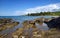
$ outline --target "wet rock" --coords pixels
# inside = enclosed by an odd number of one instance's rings
[[[23,23],[23,27],[27,29],[32,28],[36,28],[35,23],[35,22],[31,20],[29,21],[24,21]]]
[[[3,18],[1,19],[0,20],[0,31],[4,30],[8,28],[11,28],[19,24],[19,22],[17,22],[12,19],[7,18]]]
[[[23,34],[23,30],[25,29],[21,28],[18,28],[13,34],[12,32],[12,36],[13,38],[17,37],[17,38],[21,36]]]
[[[35,18],[35,23],[37,23],[41,25],[44,23],[44,19],[46,18],[37,18],[36,20]]]
[[[47,22],[45,22],[47,21],[43,22],[47,24],[49,28],[55,28],[60,29],[60,17],[53,19]]]

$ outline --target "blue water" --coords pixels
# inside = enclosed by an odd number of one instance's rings
[[[51,18],[53,16],[0,16],[0,18],[11,18],[15,20],[16,21],[20,22],[20,24],[19,25],[14,27],[10,29],[7,29],[1,32],[0,33],[1,34],[7,34],[13,32],[18,28],[22,27],[22,24],[21,23],[26,20],[34,20],[34,19],[43,17],[46,18]]]
[[[44,17],[45,18],[51,18],[53,16],[0,16],[0,18],[11,18],[17,21],[22,22],[25,20],[32,20],[38,18]]]

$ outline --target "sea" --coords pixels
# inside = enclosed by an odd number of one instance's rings
[[[0,18],[10,18],[15,20],[19,22],[22,22],[26,20],[32,20],[38,18],[44,17],[45,18],[51,18],[53,16],[0,16]]]
[[[17,29],[22,27],[22,22],[24,22],[26,20],[34,20],[34,19],[43,17],[46,18],[51,18],[53,16],[0,16],[0,18],[9,18],[14,19],[14,20],[19,22],[20,24],[12,28],[9,28],[5,30],[1,31],[0,30],[0,35],[9,34],[13,32]]]

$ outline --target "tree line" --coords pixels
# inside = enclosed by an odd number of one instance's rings
[[[27,16],[44,16],[48,15],[55,16],[60,16],[60,11],[56,12],[45,12],[35,13],[27,14]]]

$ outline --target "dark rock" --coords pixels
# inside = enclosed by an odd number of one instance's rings
[[[60,17],[53,19],[47,22],[45,21],[43,22],[47,24],[49,28],[55,28],[60,29]]]

